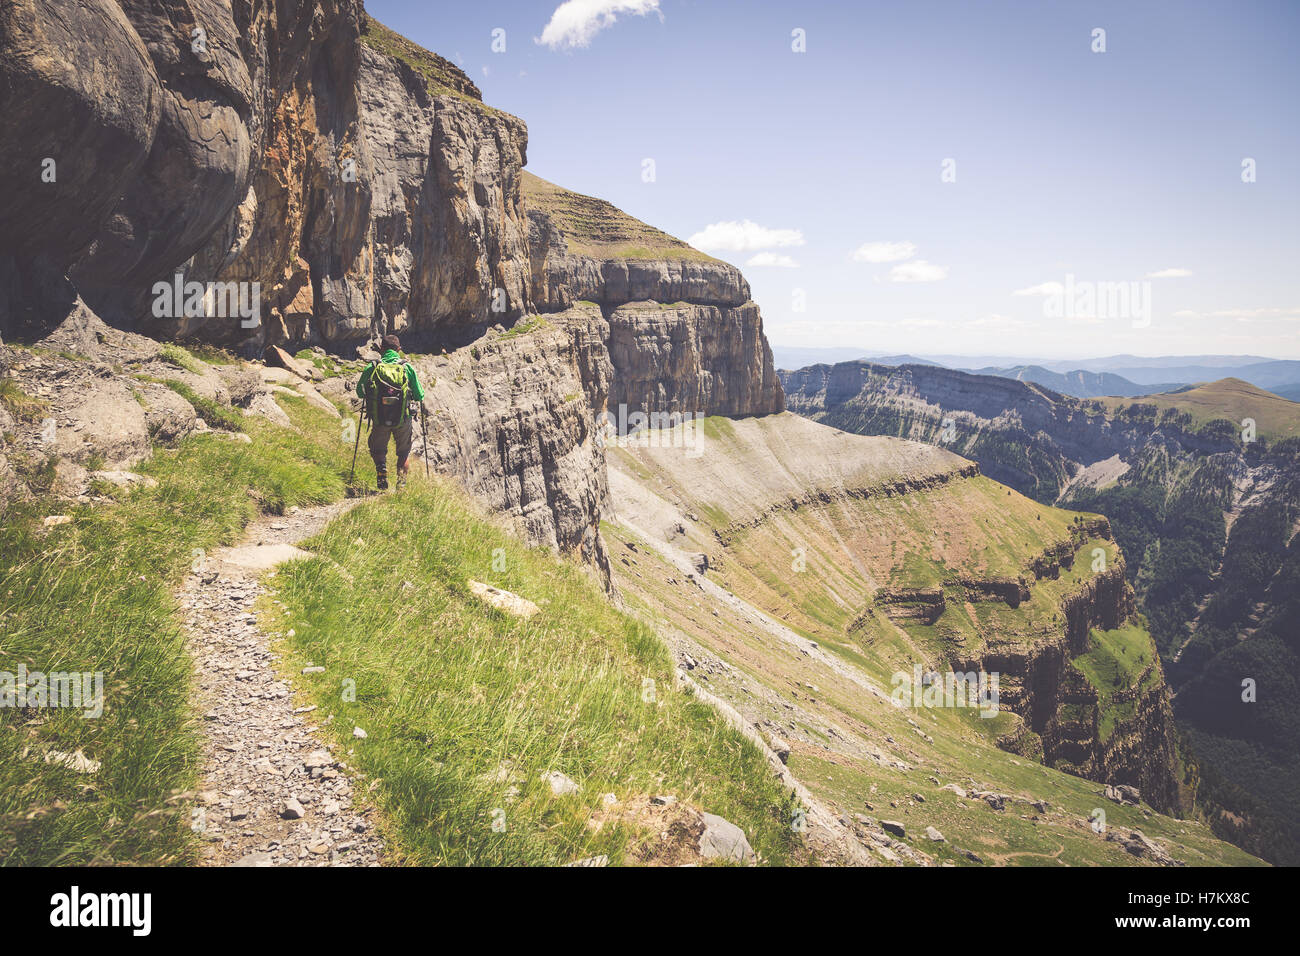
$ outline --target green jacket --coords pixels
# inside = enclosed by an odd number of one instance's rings
[[[407,363],[406,367],[411,395],[418,401],[423,401],[425,394],[415,369],[411,364]],[[366,399],[366,389],[375,364],[371,363],[363,370],[356,386],[356,392],[359,397]],[[390,349],[384,352],[380,360],[384,363],[397,363],[403,361],[399,353]]]

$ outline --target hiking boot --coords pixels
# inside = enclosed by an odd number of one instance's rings
[[[386,475],[380,473],[377,477],[377,484],[378,490],[383,491],[388,489],[388,483]]]
[[[406,486],[407,482],[407,476],[404,474],[399,474],[396,480],[396,490],[399,491],[403,490]]]

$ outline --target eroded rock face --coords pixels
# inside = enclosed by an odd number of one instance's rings
[[[749,301],[749,285],[737,269],[729,264],[701,262],[682,259],[599,259],[582,255],[569,255],[562,233],[545,214],[530,210],[531,239],[534,245],[533,267],[534,299],[540,309],[566,308],[575,301],[588,300],[613,308],[634,301],[680,302],[725,307],[742,305]]]
[[[516,518],[531,539],[605,563],[597,523],[606,495],[603,449],[592,439],[597,414],[619,403],[638,411],[749,415],[780,411],[784,400],[747,282],[733,265],[704,260],[682,243],[656,258],[570,256],[562,227],[529,212],[522,182],[528,135],[523,121],[482,104],[475,86],[444,60],[436,83],[418,56],[397,59],[376,48],[360,0],[40,0],[15,0],[0,7],[0,100],[8,130],[0,154],[17,171],[0,209],[0,334],[35,341],[88,315],[161,339],[203,339],[255,354],[272,345],[323,345],[346,354],[389,330],[402,333],[408,350],[452,351],[452,374],[430,358],[425,366],[439,377],[432,403],[446,426],[434,431],[430,452],[478,496]],[[179,280],[256,290],[254,321],[213,309],[159,308],[155,286]],[[58,163],[55,183],[38,182],[45,155]]]
[[[884,434],[941,444],[980,463],[985,474],[1043,502],[1054,502],[1082,467],[1116,456],[1129,460],[1133,450],[1148,444],[1211,454],[1233,450],[1232,440],[1199,433],[1172,422],[1114,416],[1099,402],[1059,394],[1034,383],[917,364],[883,366],[862,360],[778,372],[785,389],[788,409],[823,423],[859,434]]]
[[[509,322],[530,311],[527,219],[518,182],[526,158],[527,130],[522,121],[468,99],[447,95],[431,98],[424,79],[409,66],[365,46],[359,83],[362,131],[373,156],[376,324],[385,330],[423,332],[436,339],[463,338],[463,331],[485,323]]]
[[[1120,715],[1106,734],[1100,729],[1103,707],[1097,691],[1070,661],[1088,650],[1090,628],[1119,628],[1136,615],[1135,596],[1126,579],[1122,560],[1089,579],[1061,603],[1064,633],[1026,643],[1019,636],[990,641],[981,654],[958,660],[957,670],[1000,674],[1000,704],[1020,716],[1024,724],[999,742],[999,746],[1085,778],[1100,781],[1114,780],[1138,786],[1154,808],[1167,812],[1179,810],[1178,786],[1174,771],[1177,764],[1173,715],[1168,689],[1158,657],[1153,653],[1145,671],[1127,688],[1111,696],[1104,708]]]
[[[165,91],[147,50],[119,5],[112,0],[18,0],[0,6],[0,107],[7,133],[0,141],[0,160],[8,172],[0,205],[0,251],[27,256],[44,254],[64,268],[91,240],[116,203],[122,189],[135,178],[152,147]]]
[[[616,382],[610,404],[626,404],[629,408],[653,411],[739,415],[780,412],[784,400],[780,384],[773,371],[771,352],[763,335],[758,307],[752,303],[733,308],[699,305],[664,306],[652,303],[629,303],[611,311],[609,349]]]
[[[599,568],[607,581],[608,565],[599,531],[599,515],[608,491],[603,450],[595,440],[594,420],[587,399],[581,341],[565,323],[555,321],[525,334],[487,339],[446,356],[416,358],[416,365],[427,388],[426,405],[435,412],[428,420],[429,454],[433,468],[457,478],[477,499],[510,516],[529,539],[564,553],[575,553]],[[423,455],[424,449],[418,442],[412,454]]]

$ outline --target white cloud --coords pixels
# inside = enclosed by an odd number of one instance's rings
[[[759,252],[744,263],[748,267],[765,267],[798,268],[799,264],[794,259],[787,255],[770,252]]]
[[[1144,278],[1150,279],[1173,278],[1189,277],[1193,274],[1190,270],[1175,267],[1147,273]]]
[[[916,254],[917,248],[911,241],[892,242],[888,241],[867,242],[853,252],[852,257],[855,261],[878,264],[883,263],[895,262],[908,259]]]
[[[890,274],[890,280],[894,282],[930,282],[943,280],[947,277],[948,267],[935,265],[924,260],[915,260],[892,267]]]
[[[1065,290],[1064,286],[1061,282],[1051,281],[1014,291],[1012,294],[1017,296],[1050,295],[1063,295]]]
[[[687,243],[703,251],[710,249],[741,252],[776,247],[803,246],[804,242],[802,234],[798,229],[773,229],[761,226],[749,220],[738,222],[720,222],[711,224],[688,238]]]
[[[587,47],[598,32],[614,24],[621,14],[643,16],[652,12],[659,13],[659,0],[566,0],[556,8],[541,34],[535,41],[554,50]]]
[[[975,318],[964,323],[966,327],[974,329],[983,329],[993,331],[1011,330],[1026,327],[1027,323],[1022,320],[999,314],[991,314]]]
[[[1258,319],[1275,319],[1294,320],[1300,317],[1300,307],[1285,308],[1277,307],[1265,307],[1263,308],[1229,308],[1205,313],[1193,310],[1180,310],[1173,313],[1173,317],[1185,319],[1229,319],[1242,322]]]

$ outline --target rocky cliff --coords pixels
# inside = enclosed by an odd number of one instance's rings
[[[630,217],[603,201],[566,190],[525,172],[524,185],[529,207],[534,302],[539,311],[565,309],[577,301],[599,305],[605,325],[613,376],[609,405],[643,410],[734,415],[776,413],[784,408],[784,395],[748,284],[736,267],[701,253],[684,243]]]
[[[958,657],[953,666],[960,672],[999,672],[1002,700],[1024,723],[998,741],[1006,749],[1042,760],[1045,764],[1093,780],[1135,786],[1152,806],[1170,813],[1180,810],[1180,799],[1175,771],[1178,764],[1172,707],[1158,656],[1147,640],[1147,662],[1135,679],[1105,696],[1075,662],[1095,649],[1094,629],[1113,631],[1131,623],[1136,612],[1134,594],[1125,578],[1123,562],[1117,562],[1067,594],[1059,603],[1063,627],[1030,642],[1017,635],[991,641],[978,654]],[[1040,569],[1037,573],[1054,577],[1059,568]]]
[[[984,473],[1041,501],[1055,502],[1084,468],[1117,456],[1126,459],[1147,442],[1166,443],[1198,453],[1224,452],[1234,448],[1234,438],[1193,428],[1190,421],[1175,414],[1144,414],[1141,405],[1115,410],[1100,401],[1073,398],[1034,383],[925,365],[884,366],[862,360],[780,372],[789,409],[835,427],[861,434],[893,435],[940,444],[979,462]]]
[[[18,0],[0,7],[0,102],[8,128],[0,157],[14,173],[0,210],[0,336],[37,343],[77,318],[80,348],[94,351],[88,316],[160,339],[204,340],[255,355],[267,344],[318,345],[348,355],[385,332],[401,333],[408,349],[447,356],[420,362],[437,380],[443,428],[435,439],[441,468],[460,477],[487,503],[518,518],[533,540],[601,559],[596,526],[605,495],[603,452],[592,438],[597,415],[624,404],[633,411],[747,415],[779,411],[785,404],[758,313],[740,272],[597,201],[550,185],[531,210],[526,180],[527,129],[522,120],[484,104],[475,85],[452,64],[368,18],[358,0],[283,0],[270,6],[246,0]],[[607,222],[564,217],[557,208],[600,207]]]
[[[750,660],[771,687],[795,690],[800,705],[869,713],[870,703],[846,704],[870,686],[896,687],[899,676],[999,675],[998,720],[973,719],[982,741],[1087,779],[1137,787],[1153,808],[1179,809],[1173,722],[1168,689],[1152,641],[1136,611],[1124,564],[1107,519],[1042,505],[988,479],[975,465],[939,447],[895,438],[847,434],[789,414],[721,424],[699,457],[684,456],[673,447],[631,446],[612,455],[609,474],[616,504],[610,526],[622,526],[623,548],[614,547],[613,573],[621,588],[658,600],[673,623],[738,664]],[[710,594],[721,598],[720,613],[746,601],[732,627],[751,636],[743,640],[720,636],[718,620],[699,609]],[[844,683],[790,677],[791,668],[812,664],[814,654],[825,654]],[[807,738],[813,754],[841,746],[850,733],[837,725],[813,724],[821,735]],[[900,708],[920,723],[927,708],[956,718],[961,704],[937,702]],[[646,566],[642,548],[671,558],[667,572]],[[773,718],[788,741],[789,715]],[[903,732],[915,740],[918,724]],[[937,724],[921,724],[933,737]]]

